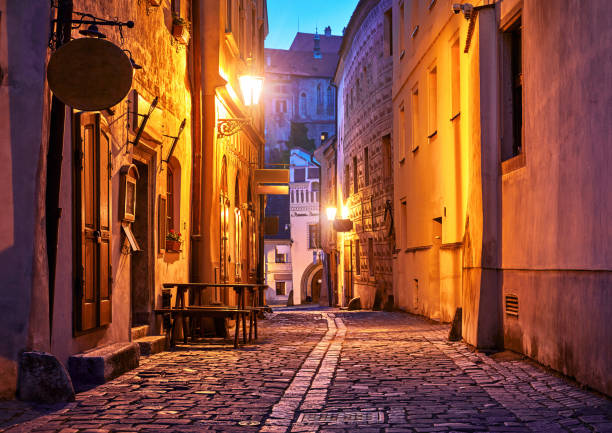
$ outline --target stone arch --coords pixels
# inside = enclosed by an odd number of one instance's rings
[[[321,262],[317,262],[316,264],[309,264],[304,271],[302,275],[300,286],[301,294],[301,299],[303,303],[308,295],[313,299],[313,296],[311,292],[313,280],[316,275],[320,272],[322,276],[323,267]]]

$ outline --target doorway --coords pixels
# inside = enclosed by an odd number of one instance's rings
[[[130,266],[131,284],[131,304],[132,326],[146,325],[150,324],[153,301],[153,295],[149,255],[152,248],[150,234],[150,218],[149,171],[149,166],[145,163],[136,160],[132,161],[136,166],[140,175],[136,189],[136,205],[135,220],[132,225],[132,230],[142,251],[132,253]]]
[[[320,297],[322,278],[323,274],[323,270],[321,267],[313,276],[311,282],[311,289],[310,291],[312,295],[312,302],[316,304],[319,303]]]

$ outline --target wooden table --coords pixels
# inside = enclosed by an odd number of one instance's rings
[[[169,313],[175,316],[171,334],[170,345],[174,346],[178,330],[175,325],[176,321],[180,320],[183,329],[184,341],[187,342],[187,329],[185,321],[186,316],[191,318],[195,316],[222,317],[235,316],[236,327],[234,339],[234,347],[238,347],[240,321],[242,317],[243,339],[243,344],[247,343],[245,316],[249,314],[249,341],[253,341],[253,328],[255,340],[258,338],[257,321],[257,313],[266,307],[255,304],[263,303],[262,292],[268,285],[249,283],[164,283],[163,288],[176,288],[176,296],[174,308],[156,310],[157,314]],[[238,306],[201,306],[201,290],[216,288],[232,288],[238,294]],[[186,292],[192,300],[197,293],[197,305],[185,305],[184,299]],[[252,306],[246,306],[246,293],[247,289],[252,295]],[[259,296],[255,296],[256,291]]]

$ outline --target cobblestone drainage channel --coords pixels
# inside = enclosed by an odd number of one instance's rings
[[[308,425],[313,424],[329,424],[333,425],[340,424],[371,424],[384,423],[385,419],[385,414],[382,412],[319,412],[317,413],[301,413],[297,421],[297,424],[304,424]]]

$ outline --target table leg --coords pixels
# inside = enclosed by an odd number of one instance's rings
[[[239,321],[240,323],[239,316],[240,318],[240,313],[236,312],[235,319],[235,329],[234,344],[234,348],[238,348],[239,336]]]

